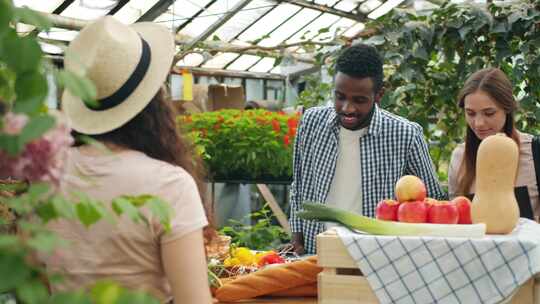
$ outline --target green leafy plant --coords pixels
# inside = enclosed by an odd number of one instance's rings
[[[292,150],[296,133],[296,129],[299,117],[278,112],[271,112],[259,109],[255,110],[230,110],[225,110],[182,116],[178,118],[179,127],[185,130],[193,141],[201,155],[213,179],[282,179],[289,180],[292,175]]]
[[[445,177],[448,163],[452,149],[462,141],[465,127],[464,115],[456,103],[458,93],[467,77],[472,73],[482,68],[492,66],[501,67],[514,83],[514,94],[520,101],[521,108],[517,116],[518,129],[535,133],[536,124],[540,116],[540,47],[540,6],[537,1],[517,1],[492,3],[482,6],[466,3],[458,5],[447,2],[440,8],[435,10],[428,16],[396,10],[366,25],[370,28],[379,28],[379,34],[371,38],[380,42],[375,45],[384,54],[387,78],[386,98],[380,104],[385,108],[419,123],[423,126],[430,145],[430,152],[441,177]]]
[[[245,247],[256,250],[269,250],[278,248],[280,245],[289,241],[289,236],[282,227],[273,224],[273,217],[271,211],[266,204],[262,209],[246,216],[255,224],[251,225],[245,225],[240,221],[230,220],[230,226],[226,226],[221,229],[220,233],[227,235],[231,237],[231,243],[238,247]]]
[[[301,92],[296,101],[296,105],[302,106],[306,109],[313,107],[318,106],[324,105],[327,101],[331,100],[333,87],[333,83],[326,83],[321,81],[321,77],[316,74],[314,75],[310,75],[304,76],[304,80],[306,84],[305,89]]]

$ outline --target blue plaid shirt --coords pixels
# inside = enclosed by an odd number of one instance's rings
[[[374,217],[377,203],[383,199],[395,197],[394,188],[397,181],[401,176],[409,174],[417,176],[423,180],[426,185],[428,196],[437,199],[445,199],[447,196],[441,188],[431,159],[421,126],[408,120],[376,107],[366,134],[360,140],[361,173],[363,204],[362,210],[364,215]],[[315,240],[316,235],[324,230],[324,224],[317,221],[306,221],[297,217],[296,213],[302,209],[302,203],[306,201],[325,203],[334,176],[338,154],[339,124],[338,117],[333,107],[316,107],[306,111],[302,118],[298,128],[293,157],[293,181],[290,193],[291,214],[289,219],[292,232],[303,232],[305,250],[309,253],[315,253],[316,249]]]

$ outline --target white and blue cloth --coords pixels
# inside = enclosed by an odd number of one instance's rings
[[[369,283],[381,304],[392,303],[402,304],[455,303],[498,303],[510,297],[520,286],[540,272],[540,225],[533,221],[521,218],[518,225],[510,235],[488,235],[479,239],[462,238],[378,236],[355,233],[343,227],[336,228],[339,236]]]

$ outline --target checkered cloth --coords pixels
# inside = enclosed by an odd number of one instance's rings
[[[381,304],[390,303],[406,304],[411,303],[425,304],[430,303],[498,303],[513,295],[521,284],[540,272],[540,225],[533,221],[521,218],[518,226],[511,234],[498,236],[490,235],[480,239],[456,238],[377,236],[354,233],[343,227],[337,227],[338,234],[369,283]]]

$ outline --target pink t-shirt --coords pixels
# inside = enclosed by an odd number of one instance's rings
[[[88,228],[76,221],[60,220],[51,223],[47,226],[71,244],[67,247],[59,249],[49,256],[41,256],[49,272],[60,272],[65,277],[63,282],[52,286],[53,291],[70,290],[86,287],[98,280],[111,279],[130,289],[144,290],[165,302],[173,297],[161,262],[160,245],[180,238],[188,233],[208,225],[195,182],[191,176],[182,168],[151,158],[140,152],[129,150],[118,152],[97,152],[97,148],[71,148],[66,166],[67,171],[59,189],[67,197],[74,198],[73,192],[85,193],[90,198],[104,202],[109,207],[111,200],[122,195],[137,195],[148,194],[157,196],[169,203],[174,211],[171,221],[171,231],[167,234],[157,218],[152,217],[151,213],[143,207],[143,211],[150,224],[135,223],[126,216],[116,217],[115,224],[103,219]],[[183,257],[179,253],[178,260]]]

